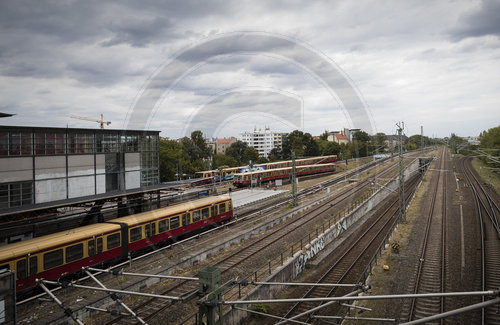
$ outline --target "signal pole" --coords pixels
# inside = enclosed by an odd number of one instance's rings
[[[423,130],[423,126],[421,126],[421,148],[422,158],[424,155],[424,145]]]
[[[406,222],[406,210],[405,197],[404,178],[404,174],[403,151],[403,141],[402,134],[404,127],[404,121],[396,124],[398,128],[399,150],[399,202],[400,218],[402,222]]]

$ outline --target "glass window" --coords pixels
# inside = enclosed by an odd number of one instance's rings
[[[219,213],[221,214],[226,212],[226,207],[225,203],[221,203],[219,206]]]
[[[16,207],[21,205],[21,184],[19,183],[12,183],[14,184],[10,184],[10,197],[9,199],[10,207]]]
[[[25,133],[21,133],[21,155],[31,155],[32,153],[31,133],[29,133],[23,132]]]
[[[209,217],[209,208],[206,208],[202,209],[202,219],[208,219]]]
[[[9,264],[5,264],[0,266],[0,270],[1,270],[8,269],[6,270],[10,269],[10,268]]]
[[[150,224],[146,224],[148,225],[145,225],[145,234],[147,238],[150,238],[151,236],[151,229]]]
[[[116,234],[109,235],[107,238],[107,249],[109,250],[120,246],[120,233],[116,233]]]
[[[9,151],[9,133],[7,132],[0,132],[0,156],[7,156]]]
[[[36,275],[38,272],[38,261],[37,256],[34,256],[29,258],[29,275],[30,277]]]
[[[178,217],[174,217],[170,218],[170,229],[175,229],[179,227],[180,226],[179,217],[177,216]]]
[[[21,152],[21,134],[19,133],[11,133],[10,142],[11,140],[10,153],[8,154],[15,156],[19,156]]]
[[[83,243],[78,243],[80,244],[73,245],[66,248],[66,263],[72,262],[81,259],[83,256]]]
[[[192,212],[192,217],[193,223],[199,221],[200,221],[200,210],[197,210]]]
[[[190,216],[186,213],[185,212],[182,216],[182,226],[186,226],[190,224],[189,217],[187,216]]]
[[[95,242],[94,240],[90,240],[89,242],[88,240],[88,256],[94,256],[95,254]]]
[[[41,133],[36,133],[34,138],[35,152],[36,155],[45,155],[45,134]]]
[[[7,184],[1,184],[0,187],[0,208],[3,209],[9,208],[9,185]]]
[[[55,140],[54,144],[55,154],[65,154],[65,146],[66,148],[65,139],[65,134],[55,134],[54,139]]]
[[[97,254],[99,254],[103,252],[103,241],[102,237],[101,237],[97,239]]]
[[[228,211],[232,211],[232,201],[228,201]]]
[[[158,222],[159,233],[163,233],[169,230],[168,219],[166,219]]]
[[[17,278],[21,280],[26,279],[26,259],[23,259],[18,261],[17,262],[16,266]]]
[[[216,212],[217,208],[216,210],[217,206],[215,205],[214,204],[211,208],[211,217],[215,217],[217,214],[217,210]]]
[[[130,229],[130,242],[134,242],[142,239],[142,227],[138,226],[140,227],[137,227]]]
[[[152,236],[156,235],[156,223],[154,222],[151,224]]]
[[[44,264],[44,268],[45,270],[53,268],[63,264],[63,249],[59,249],[54,251],[50,252],[44,254],[43,260]]]
[[[45,154],[49,155],[53,155],[55,152],[55,135],[53,134],[45,134]]]

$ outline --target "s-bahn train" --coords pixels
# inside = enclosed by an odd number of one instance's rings
[[[197,176],[202,178],[208,182],[213,179],[217,181],[234,179],[234,175],[246,172],[245,170],[250,168],[248,166],[242,166],[238,167],[234,167],[218,170],[211,170],[207,171],[197,172]],[[338,160],[336,155],[328,155],[326,156],[322,156],[299,159],[295,159],[296,166],[333,163]],[[269,163],[257,164],[254,165],[253,168],[264,170],[277,169],[281,168],[292,167],[292,159],[287,161],[281,161]]]
[[[131,253],[151,245],[162,243],[168,240],[215,223],[222,223],[233,218],[233,210],[231,197],[207,197],[201,199],[159,209],[132,215],[45,236],[35,238],[11,244],[0,247],[0,269],[9,269],[16,272],[16,291],[20,291],[36,286],[36,279],[54,280],[78,271],[85,266],[90,266],[115,260],[126,259]]]
[[[242,187],[249,186],[252,180],[263,183],[278,179],[286,179],[291,177],[292,167],[287,167],[285,168],[280,168],[268,170],[251,172],[245,173],[239,173],[234,175],[233,181],[233,185],[237,187]],[[336,171],[336,164],[331,163],[327,164],[305,165],[296,167],[296,176],[301,176],[321,173],[332,172]]]

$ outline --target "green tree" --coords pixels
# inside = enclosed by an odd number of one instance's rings
[[[247,146],[243,152],[242,157],[242,164],[245,165],[252,161],[252,164],[255,164],[259,162],[259,154],[257,150],[255,148]]]
[[[270,152],[268,157],[270,162],[272,162],[284,160],[283,155],[283,151],[277,148],[273,148]]]
[[[327,130],[325,130],[319,137],[320,140],[324,140],[327,141],[328,139],[328,135],[329,135]]]
[[[291,152],[294,151],[297,158],[298,157],[319,156],[319,148],[316,142],[309,133],[304,133],[298,130],[295,130],[286,136],[283,142],[283,147],[282,151],[284,160],[291,159]]]
[[[373,137],[373,140],[375,148],[378,152],[385,152],[387,149],[387,145],[385,141],[387,140],[387,137],[385,133],[379,132]]]
[[[247,143],[246,143],[239,140],[230,145],[226,150],[225,154],[231,157],[236,161],[238,165],[245,165],[249,162],[247,160],[246,163],[243,159],[243,155],[248,146]]]
[[[213,157],[213,169],[223,168],[230,167],[234,167],[238,166],[238,162],[232,157],[226,154],[215,154]]]
[[[484,161],[491,164],[496,167],[500,167],[500,163],[493,163],[493,160],[491,158],[499,160],[500,156],[500,126],[496,126],[498,127],[491,128],[487,131],[483,131],[480,135],[480,148],[490,156],[488,157],[481,157]]]
[[[176,180],[177,168],[180,174],[192,174],[196,171],[194,167],[191,163],[191,160],[184,150],[181,144],[174,140],[170,140],[166,138],[160,138],[160,145],[159,149],[160,153],[160,164],[159,168],[160,174],[160,181],[163,182],[169,181]]]
[[[316,141],[318,145],[320,155],[336,155],[338,156],[341,150],[341,146],[337,143],[336,142],[332,142],[320,139],[316,140]]]

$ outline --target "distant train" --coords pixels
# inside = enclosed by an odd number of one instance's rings
[[[215,223],[222,223],[233,218],[233,210],[231,197],[207,197],[201,199],[172,206],[115,219],[105,222],[77,228],[70,230],[19,242],[0,247],[0,269],[9,269],[16,272],[16,291],[21,291],[36,285],[35,278],[53,280],[78,271],[83,267],[127,258],[129,254],[151,245],[162,243],[179,236],[199,229]]]
[[[196,172],[197,176],[203,178],[207,182],[213,180],[217,181],[228,180],[233,180],[235,174],[243,173],[248,171],[249,166],[240,166],[238,167],[225,168],[220,170],[212,170],[200,172]],[[329,155],[327,156],[322,156],[299,159],[295,159],[296,166],[310,165],[317,164],[325,164],[332,163],[338,160],[336,155]],[[276,169],[281,168],[292,167],[292,160],[286,160],[288,161],[283,161],[253,165],[253,168],[264,170]]]
[[[233,181],[233,185],[237,187],[242,187],[249,186],[252,180],[262,183],[267,182],[278,179],[287,179],[291,177],[292,167],[287,167],[285,168],[280,168],[261,171],[250,172],[244,173],[238,173],[234,175]],[[296,176],[301,176],[321,173],[332,172],[336,171],[336,164],[331,163],[329,164],[303,165],[296,167]]]

